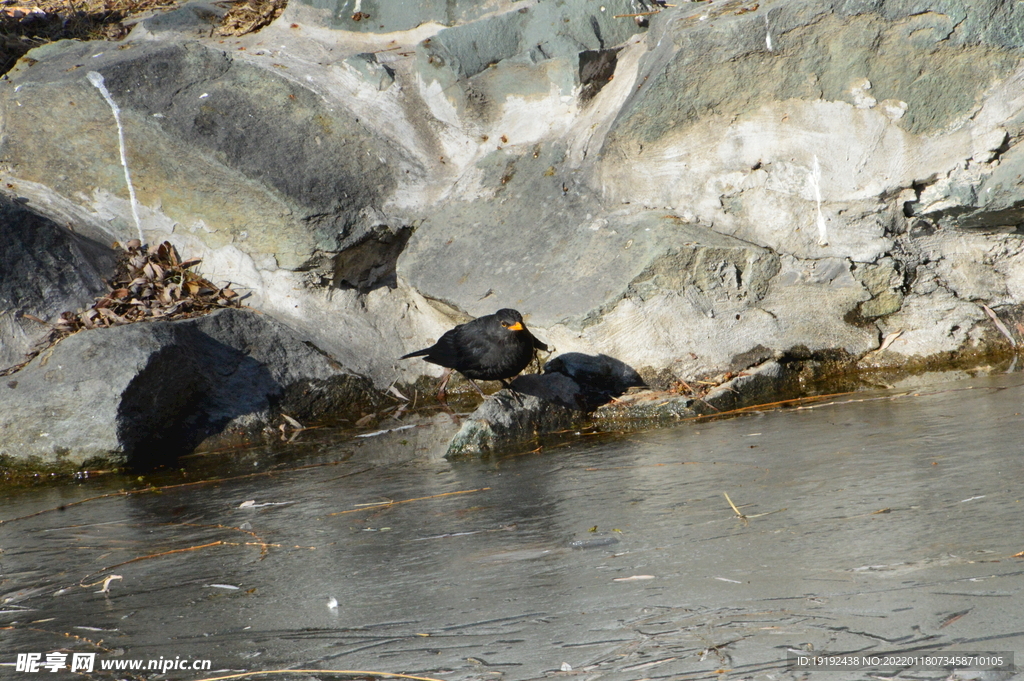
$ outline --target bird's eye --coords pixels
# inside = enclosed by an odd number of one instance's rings
[[[501,324],[504,328],[508,328],[509,326],[508,322],[502,321]]]

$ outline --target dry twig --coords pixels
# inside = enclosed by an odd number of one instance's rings
[[[371,510],[381,508],[418,501],[444,497],[485,491],[490,490],[490,486],[471,490],[466,490],[444,493],[422,497],[414,498],[398,501],[392,501],[368,505],[363,507],[327,514],[333,516],[367,510]]]

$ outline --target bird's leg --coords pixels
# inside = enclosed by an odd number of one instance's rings
[[[443,410],[448,413],[452,420],[457,426],[460,422],[460,419],[448,405],[446,399],[446,388],[451,376],[453,370],[449,368],[446,368],[438,388],[437,397],[439,403]]]
[[[482,389],[471,379],[467,378],[469,382],[480,395],[482,399],[486,399],[487,396],[483,393]]]
[[[446,368],[442,376],[442,378],[437,391],[437,399],[441,404],[447,405],[446,396],[446,388],[451,376],[453,369],[449,368]]]
[[[501,382],[506,390],[507,389],[512,397],[520,407],[525,406],[518,391],[506,380],[502,379]]]

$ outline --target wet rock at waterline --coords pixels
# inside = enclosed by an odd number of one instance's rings
[[[142,468],[168,463],[213,438],[235,438],[255,435],[282,411],[297,420],[356,418],[382,400],[368,381],[349,372],[275,320],[251,311],[228,309],[198,318],[169,322],[146,322],[80,332],[44,351],[23,369],[0,380],[0,455],[6,464],[44,468],[48,466],[121,465]]]
[[[394,2],[357,19],[293,1],[279,20],[255,35],[208,39],[188,20],[144,21],[121,43],[57,43],[34,49],[0,85],[0,190],[53,222],[102,245],[138,236],[150,244],[168,240],[186,257],[202,257],[202,276],[250,293],[247,303],[281,322],[379,389],[426,380],[436,368],[396,358],[431,343],[454,324],[506,307],[521,309],[529,325],[562,355],[612,356],[646,377],[687,381],[741,370],[773,357],[842,357],[846,367],[889,367],[1014,351],[1024,292],[1024,188],[1019,176],[1024,135],[1024,38],[1008,28],[1024,23],[1024,6],[1011,0],[954,0],[927,14],[906,0],[853,3],[836,0],[682,3],[636,21],[628,2],[499,3],[484,13],[469,2],[401,10]],[[106,101],[88,73],[101,75],[113,103]]]
[[[477,410],[462,420],[460,428],[448,445],[447,456],[454,457],[522,449],[567,430],[585,428],[603,431],[626,431],[702,416],[709,416],[735,409],[769,402],[792,389],[793,373],[774,359],[749,369],[713,388],[700,398],[669,391],[637,389],[639,376],[628,365],[605,356],[589,357],[571,353],[547,362],[557,370],[541,374],[522,375],[512,382],[515,393],[505,388],[486,400]]]
[[[538,435],[548,434],[573,427],[582,422],[586,414],[578,403],[582,395],[579,385],[566,376],[558,374],[541,375],[529,374],[517,378],[511,383],[513,390],[504,389],[484,401],[480,407],[462,421],[460,428],[448,445],[447,456],[456,456],[506,450],[523,446],[535,440]]]

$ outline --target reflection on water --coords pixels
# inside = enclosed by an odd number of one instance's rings
[[[885,651],[935,649],[1024,652],[1024,560],[1012,556],[1024,549],[1021,432],[1024,390],[1020,376],[1002,376],[907,392],[860,394],[839,403],[753,415],[481,461],[431,461],[342,444],[292,465],[303,469],[132,495],[117,494],[118,480],[12,493],[0,502],[0,519],[12,519],[106,493],[110,496],[0,524],[0,663],[14,663],[16,652],[84,651],[98,653],[97,659],[209,659],[212,672],[137,673],[135,678],[197,679],[217,675],[216,670],[367,669],[450,679],[531,679],[582,671],[587,679],[804,677],[786,668],[786,650]],[[945,672],[905,671],[901,678],[945,678]],[[3,668],[3,678],[34,678]],[[848,671],[829,678],[865,678]]]

